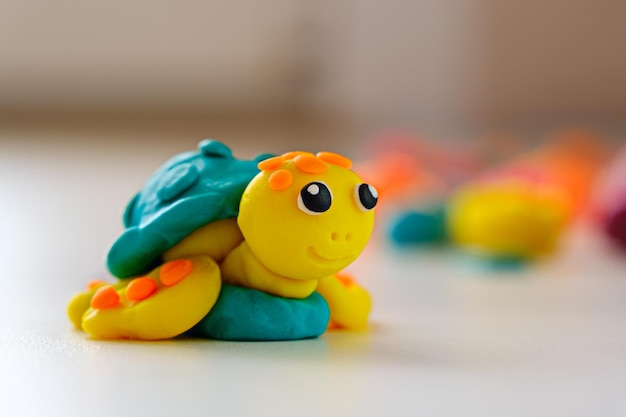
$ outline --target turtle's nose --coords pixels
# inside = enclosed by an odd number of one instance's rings
[[[338,243],[345,242],[350,242],[352,239],[352,234],[348,232],[349,233],[345,233],[333,232],[331,235],[331,240]]]

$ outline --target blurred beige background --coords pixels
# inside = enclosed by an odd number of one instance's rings
[[[122,231],[123,208],[156,168],[175,153],[194,148],[199,140],[210,136],[226,142],[239,157],[265,152],[333,150],[357,159],[366,149],[363,140],[375,130],[387,126],[417,129],[433,139],[464,139],[466,147],[441,146],[459,155],[490,131],[515,134],[520,131],[529,140],[562,125],[586,123],[617,138],[626,138],[626,0],[184,0],[165,2],[142,0],[0,0],[0,283],[0,416],[23,417],[220,415],[288,417],[329,416],[549,416],[554,417],[623,416],[626,379],[625,285],[626,257],[611,250],[590,224],[567,233],[561,252],[524,268],[485,268],[451,249],[399,252],[385,242],[383,217],[367,250],[351,268],[375,299],[371,331],[362,333],[333,332],[321,338],[293,343],[228,343],[194,340],[177,340],[149,343],[98,343],[71,329],[64,310],[69,297],[92,278],[110,279],[104,261],[107,249]]]
[[[395,1],[351,0],[182,1],[157,3],[144,0],[90,2],[75,0],[3,0],[0,4],[0,126],[54,119],[59,115],[111,114],[133,120],[135,114],[161,115],[151,121],[162,121],[172,114],[198,120],[232,114],[280,120],[298,117],[349,121],[363,132],[389,125],[416,128],[436,135],[451,132],[482,132],[489,129],[581,123],[621,131],[626,114],[626,57],[624,53],[626,2],[618,0],[455,0]]]

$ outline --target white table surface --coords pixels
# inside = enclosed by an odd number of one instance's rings
[[[375,301],[371,329],[362,333],[334,332],[310,341],[249,343],[202,340],[175,340],[159,342],[108,342],[91,340],[71,327],[65,315],[66,301],[90,279],[106,276],[103,261],[108,246],[122,230],[120,217],[125,204],[154,168],[174,152],[194,146],[195,136],[184,142],[129,142],[122,133],[113,142],[50,138],[39,132],[25,134],[7,130],[0,140],[0,284],[0,416],[315,416],[437,416],[441,415],[512,416],[626,416],[626,256],[610,250],[589,227],[579,227],[567,236],[558,255],[520,270],[492,270],[449,249],[395,251],[378,235],[350,270],[371,290]],[[252,153],[266,147],[250,143],[241,146]]]

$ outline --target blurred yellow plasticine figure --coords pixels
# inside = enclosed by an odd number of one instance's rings
[[[545,186],[540,190],[536,185],[504,179],[502,181],[470,184],[457,192],[450,201],[448,209],[448,226],[451,236],[455,243],[477,254],[506,259],[530,259],[552,252],[570,217],[571,210],[565,194],[556,188],[551,189]]]

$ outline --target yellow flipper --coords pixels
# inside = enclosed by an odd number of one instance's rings
[[[130,339],[153,340],[172,338],[186,331],[206,316],[217,300],[221,287],[221,281],[219,267],[209,256],[198,256],[169,261],[143,277],[126,279],[114,285],[99,283],[89,291],[75,296],[68,305],[68,314],[73,324],[96,339]]]
[[[355,281],[352,277],[345,273],[341,273],[319,280],[317,291],[324,297],[328,304],[330,309],[330,318],[331,326],[339,328],[358,330],[366,327],[371,308],[371,298],[368,292]]]

